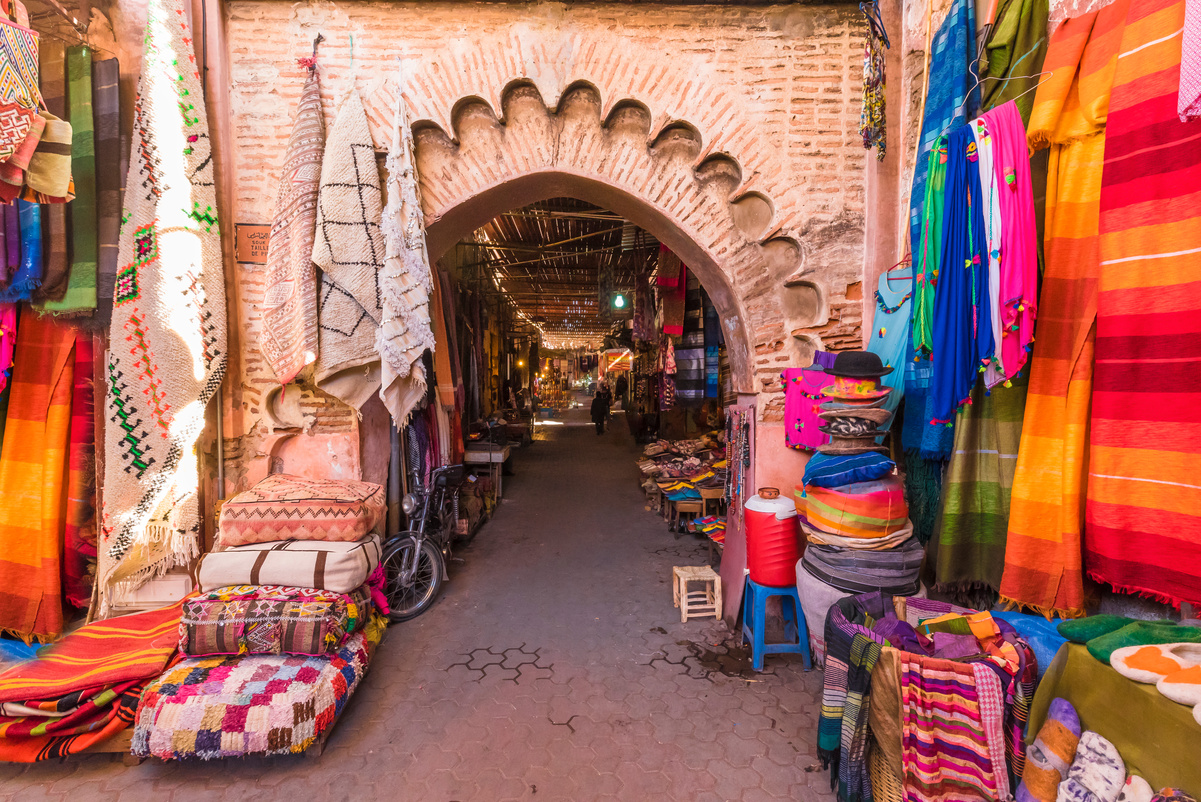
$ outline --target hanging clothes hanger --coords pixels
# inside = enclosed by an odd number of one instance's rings
[[[909,269],[912,265],[912,261],[911,256],[907,255],[885,271],[886,281],[890,282],[895,281],[912,281],[912,275],[895,275],[893,274]]]
[[[872,31],[877,38],[881,39],[886,49],[890,49],[890,42],[883,22],[880,16],[879,9],[874,0],[863,0],[859,4],[859,8],[866,18]]]

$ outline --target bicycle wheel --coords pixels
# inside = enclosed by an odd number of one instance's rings
[[[386,549],[381,561],[384,566],[387,596],[390,609],[389,618],[391,622],[402,622],[414,618],[427,610],[437,598],[443,585],[444,567],[442,554],[430,539],[422,540],[415,570],[408,584],[402,584],[400,577],[412,558],[414,543],[412,539],[405,538],[394,542],[392,546]]]

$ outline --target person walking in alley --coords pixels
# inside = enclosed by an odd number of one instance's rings
[[[590,411],[592,420],[596,426],[596,431],[598,435],[603,435],[606,420],[609,414],[609,405],[607,401],[606,396],[603,392],[597,391],[592,401]]]

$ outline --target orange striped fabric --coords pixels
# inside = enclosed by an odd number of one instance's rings
[[[179,623],[183,601],[168,607],[88,624],[41,651],[36,659],[21,663],[0,674],[0,703],[55,699],[74,692],[151,678],[161,673],[176,650],[179,638]]]
[[[1141,0],[1130,5],[1116,67],[1106,138],[1105,160],[1100,199],[1100,289],[1098,298],[1096,360],[1092,408],[1084,565],[1090,576],[1122,589],[1173,603],[1201,603],[1201,339],[1201,125],[1180,122],[1177,108],[1186,0]]]
[[[846,537],[865,538],[877,538],[886,536],[909,526],[908,508],[904,498],[902,481],[897,476],[889,476],[880,480],[858,483],[832,488],[810,486],[804,489],[804,496],[798,488],[797,498],[798,512],[815,528]]]
[[[1129,0],[1118,0],[1102,10],[1063,22],[1051,40],[1044,68],[1053,73],[1038,90],[1027,134],[1032,148],[1050,147],[1045,224],[1045,268],[1019,456],[1012,491],[1004,570],[1000,591],[1003,600],[1047,614],[1075,617],[1083,615],[1083,579],[1081,561],[1081,534],[1099,266],[1098,217],[1110,89]]]
[[[73,379],[74,331],[49,317],[41,318],[27,305],[20,317],[10,399],[0,460],[0,630],[27,640],[51,641],[58,637],[63,627],[61,560],[65,522],[65,488]]]

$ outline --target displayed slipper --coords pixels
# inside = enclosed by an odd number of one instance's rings
[[[1152,798],[1152,802],[1198,802],[1195,797],[1180,789],[1168,787],[1162,789]]]
[[[1099,614],[1082,618],[1065,620],[1060,623],[1057,628],[1060,634],[1070,642],[1079,643],[1086,643],[1094,638],[1113,632],[1135,622],[1135,619],[1109,614]]]
[[[1201,643],[1201,629],[1190,627],[1180,627],[1173,621],[1136,621],[1117,630],[1089,640],[1086,645],[1087,650],[1098,660],[1109,664],[1112,653],[1121,648],[1131,646],[1183,643]]]
[[[1193,715],[1195,720],[1200,727],[1201,725],[1201,705],[1197,705],[1194,709]]]
[[[1080,739],[1075,757],[1068,772],[1068,776],[1058,790],[1058,799],[1070,802],[1116,802],[1124,786],[1126,775],[1125,764],[1114,744],[1095,732],[1086,730]]]
[[[1118,798],[1118,802],[1151,802],[1154,792],[1148,782],[1140,776],[1131,774],[1127,779]]]
[[[1137,682],[1148,684],[1155,684],[1160,680],[1194,665],[1201,665],[1201,644],[1187,643],[1156,644],[1125,647],[1115,650],[1110,657],[1110,665],[1124,676]]]
[[[1181,704],[1192,706],[1201,705],[1201,664],[1195,664],[1175,673],[1165,676],[1156,683],[1157,690],[1165,697]]]
[[[1076,754],[1081,735],[1080,719],[1071,703],[1061,698],[1055,698],[1050,705],[1046,719],[1033,743],[1027,748],[1027,760],[1021,783],[1016,794],[1017,802],[1054,802],[1057,798],[1059,785],[1065,780]]]

